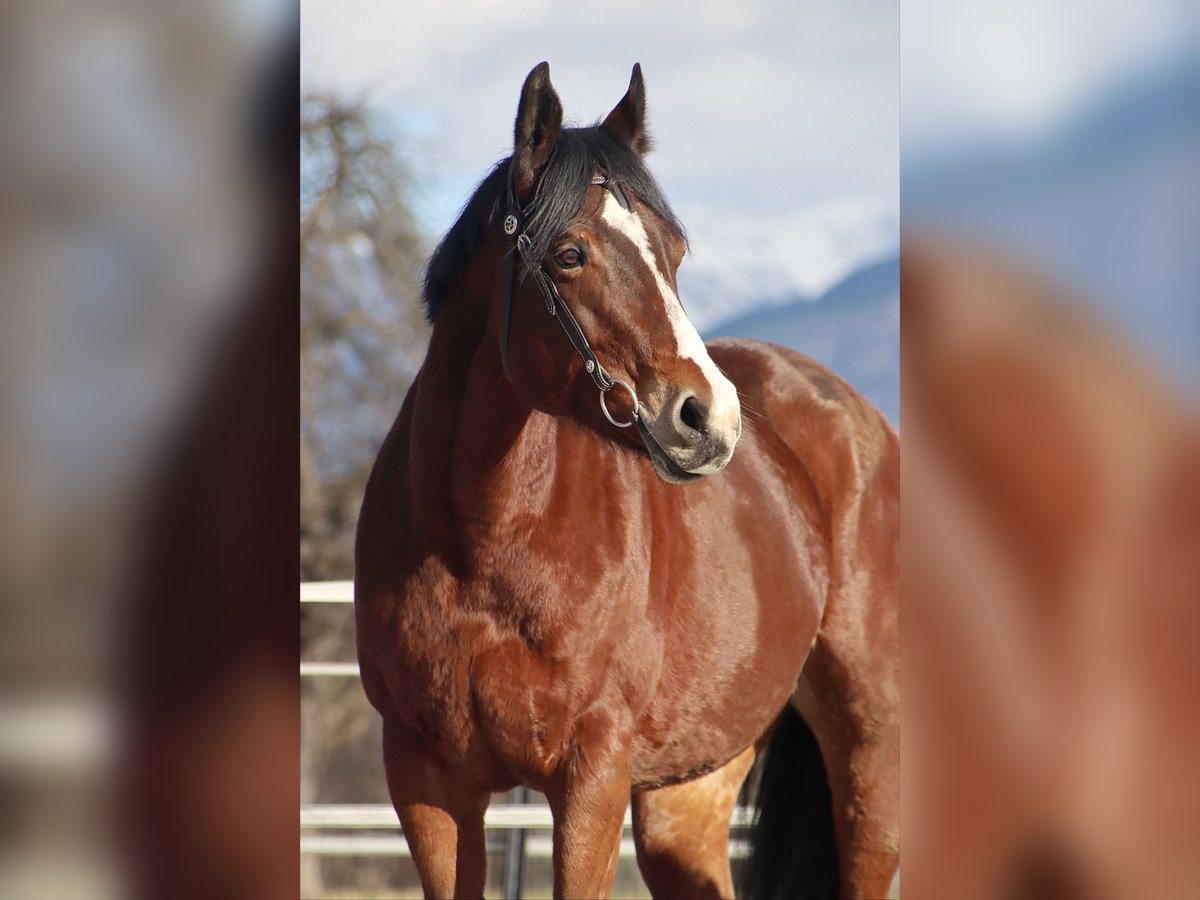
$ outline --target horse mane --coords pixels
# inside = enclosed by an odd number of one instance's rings
[[[569,128],[562,131],[539,181],[533,202],[526,209],[525,230],[533,244],[531,258],[540,260],[554,240],[572,221],[578,212],[596,171],[600,170],[653,209],[686,239],[685,232],[640,156],[599,126],[583,128]],[[477,188],[432,255],[424,277],[423,300],[427,320],[433,323],[450,283],[467,265],[481,244],[487,231],[505,208],[509,157],[497,163]],[[527,266],[522,265],[522,277],[528,273]]]

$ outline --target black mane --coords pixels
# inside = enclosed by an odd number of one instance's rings
[[[600,127],[562,130],[537,187],[534,201],[526,210],[525,229],[533,244],[532,258],[539,259],[578,212],[596,171],[600,170],[657,212],[683,236],[684,231],[641,157]],[[487,231],[503,213],[506,202],[507,172],[510,160],[506,158],[497,164],[479,186],[435,251],[425,272],[423,298],[427,319],[433,323],[450,281],[463,270],[479,247]]]

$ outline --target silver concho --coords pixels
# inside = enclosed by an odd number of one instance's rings
[[[504,220],[503,227],[506,234],[510,236],[516,233],[518,226],[518,221],[515,215],[509,213]]]

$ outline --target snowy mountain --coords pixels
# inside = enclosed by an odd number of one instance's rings
[[[844,197],[824,205],[781,216],[731,218],[703,209],[680,210],[688,232],[691,251],[680,270],[680,295],[692,321],[703,334],[720,322],[762,309],[794,303],[798,297],[817,298],[858,269],[895,255],[898,245],[898,224],[895,211],[880,201]]]

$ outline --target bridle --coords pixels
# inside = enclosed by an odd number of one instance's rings
[[[509,164],[507,179],[507,206],[502,228],[512,244],[506,257],[506,268],[503,287],[499,337],[501,358],[504,373],[511,383],[508,353],[515,262],[518,252],[528,266],[543,297],[547,311],[556,318],[574,348],[584,361],[585,368],[599,390],[600,407],[607,420],[617,427],[626,428],[639,422],[640,403],[633,387],[623,380],[612,376],[607,372],[592,349],[582,329],[557,289],[543,263],[533,257],[532,242],[524,228],[528,213],[537,202],[537,197],[524,209],[518,204],[513,185],[513,163]],[[627,391],[634,404],[629,422],[622,422],[613,418],[606,404],[605,396],[617,384]],[[626,210],[632,210],[631,203],[618,183],[601,174],[592,177],[592,185],[603,185]]]

